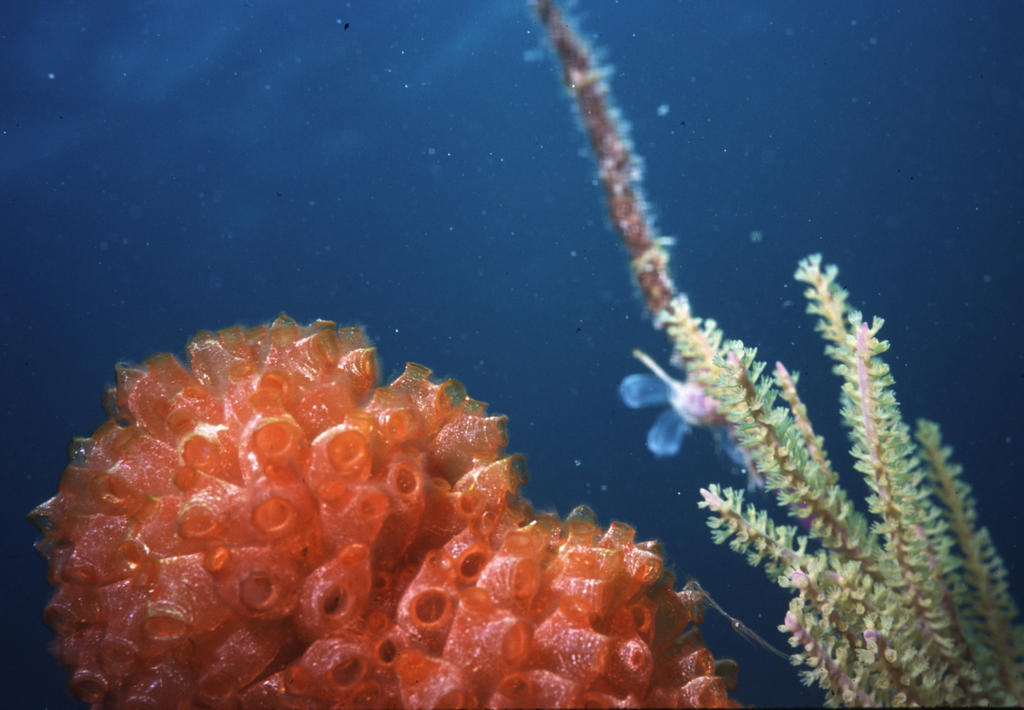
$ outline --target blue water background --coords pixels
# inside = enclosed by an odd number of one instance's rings
[[[320,317],[367,327],[389,376],[411,359],[463,380],[470,394],[509,416],[510,450],[526,454],[531,477],[526,493],[538,507],[566,513],[580,502],[663,543],[677,576],[694,575],[726,609],[781,648],[786,595],[735,553],[711,544],[696,489],[712,481],[742,485],[705,431],[689,437],[680,457],[655,462],[643,445],[654,411],[628,411],[615,397],[618,380],[639,368],[629,352],[639,346],[664,363],[669,348],[644,315],[607,216],[589,149],[542,34],[525,3],[456,1],[248,3],[134,1],[130,3],[8,3],[0,25],[0,131],[3,456],[3,582],[5,706],[23,708],[71,708],[65,674],[50,658],[40,612],[50,593],[25,513],[55,491],[71,437],[90,433],[104,418],[100,402],[116,363],[181,349],[196,329],[266,322],[283,311],[303,322]],[[905,416],[937,419],[975,491],[980,512],[1006,562],[1018,604],[1024,594],[1021,554],[1022,251],[1024,207],[1024,53],[1019,38],[1024,5],[1006,2],[896,4],[880,1],[848,3],[580,2],[572,13],[605,61],[616,100],[644,162],[646,191],[665,234],[678,237],[671,268],[699,314],[716,318],[725,331],[802,374],[801,391],[843,480],[858,500],[864,493],[837,418],[838,384],[791,276],[799,257],[818,251],[837,264],[855,307],[885,316],[891,366]],[[709,616],[703,634],[715,654],[740,661],[739,700],[765,705],[820,703],[821,691],[802,688],[794,669],[734,634],[723,620]]]

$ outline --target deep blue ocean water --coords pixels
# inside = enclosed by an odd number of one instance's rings
[[[690,436],[680,457],[655,461],[643,445],[655,412],[627,410],[615,396],[619,379],[638,368],[630,350],[639,346],[664,363],[669,347],[647,320],[629,279],[624,251],[609,226],[594,163],[542,31],[524,2],[134,2],[129,3],[25,2],[0,12],[0,172],[3,244],[0,258],[4,573],[0,587],[7,645],[5,707],[72,708],[64,673],[49,656],[40,612],[50,593],[25,513],[55,491],[71,437],[88,434],[103,420],[102,391],[113,382],[113,363],[181,349],[195,330],[269,321],[283,311],[300,321],[324,318],[367,327],[389,376],[411,359],[464,382],[470,394],[509,416],[510,449],[527,455],[533,504],[565,513],[581,502],[662,542],[678,577],[695,576],[726,609],[781,648],[786,595],[738,555],[711,544],[696,489],[714,480],[742,486],[706,431]],[[837,417],[838,384],[791,276],[798,259],[815,251],[838,265],[855,307],[887,318],[884,333],[904,415],[937,419],[976,493],[979,510],[1007,564],[1018,605],[1024,597],[1021,529],[1024,260],[1024,50],[1019,40],[1023,6],[1008,2],[888,4],[697,2],[578,2],[571,14],[605,60],[616,102],[645,161],[645,189],[665,234],[677,237],[672,272],[699,314],[716,318],[725,331],[802,374],[801,392],[844,482],[858,499],[864,494]],[[802,687],[794,670],[709,616],[703,632],[713,652],[740,661],[739,700],[764,706],[820,703],[821,691]]]

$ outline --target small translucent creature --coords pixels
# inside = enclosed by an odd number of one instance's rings
[[[694,383],[681,381],[670,376],[647,354],[637,349],[632,354],[652,372],[627,375],[619,385],[619,395],[629,408],[670,405],[656,420],[647,435],[647,447],[658,458],[676,455],[680,451],[683,439],[690,426],[697,425],[709,426],[723,424],[716,412],[714,400],[706,394],[701,386]]]
[[[696,579],[689,578],[682,591],[677,594],[684,603],[706,603],[727,619],[734,631],[752,643],[760,646],[783,660],[790,660],[789,655],[773,646],[751,629],[739,619],[726,612],[707,592]]]
[[[748,488],[763,488],[763,478],[756,470],[747,454],[731,438],[729,425],[717,411],[715,402],[699,384],[674,378],[668,374],[647,354],[637,349],[632,354],[652,372],[627,375],[619,385],[619,394],[624,403],[631,408],[670,405],[658,417],[648,432],[646,442],[648,449],[658,458],[669,457],[679,453],[685,435],[691,426],[711,427],[721,449],[749,476]]]

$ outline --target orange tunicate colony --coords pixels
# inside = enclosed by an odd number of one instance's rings
[[[375,352],[360,330],[319,322],[305,328],[284,317],[266,327],[199,333],[188,346],[191,371],[169,355],[155,355],[139,369],[117,368],[117,386],[107,396],[111,418],[89,438],[76,441],[58,494],[33,512],[56,592],[45,611],[60,662],[71,667],[71,692],[95,708],[332,708],[352,706],[706,706],[728,704],[724,681],[691,623],[700,623],[700,600],[675,592],[656,543],[635,543],[632,528],[615,522],[604,531],[581,515],[568,522],[536,513],[518,492],[526,477],[520,456],[505,456],[506,420],[487,414],[455,380],[432,384],[427,368],[412,364],[387,387],[378,387]]]

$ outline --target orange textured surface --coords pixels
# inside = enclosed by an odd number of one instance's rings
[[[33,511],[56,592],[45,611],[60,662],[71,667],[71,692],[96,708],[333,708],[343,706],[708,706],[729,704],[723,680],[696,630],[702,608],[699,600],[674,592],[656,543],[634,543],[632,528],[614,522],[606,531],[589,522],[536,514],[518,491],[525,478],[521,457],[505,455],[505,419],[491,416],[453,380],[432,384],[427,368],[412,364],[387,387],[378,387],[375,353],[360,330],[321,321],[305,328],[283,317],[266,327],[199,333],[188,346],[191,370],[169,355],[156,355],[138,369],[117,368],[117,387],[107,395],[111,418],[88,439],[76,441],[57,495]]]

